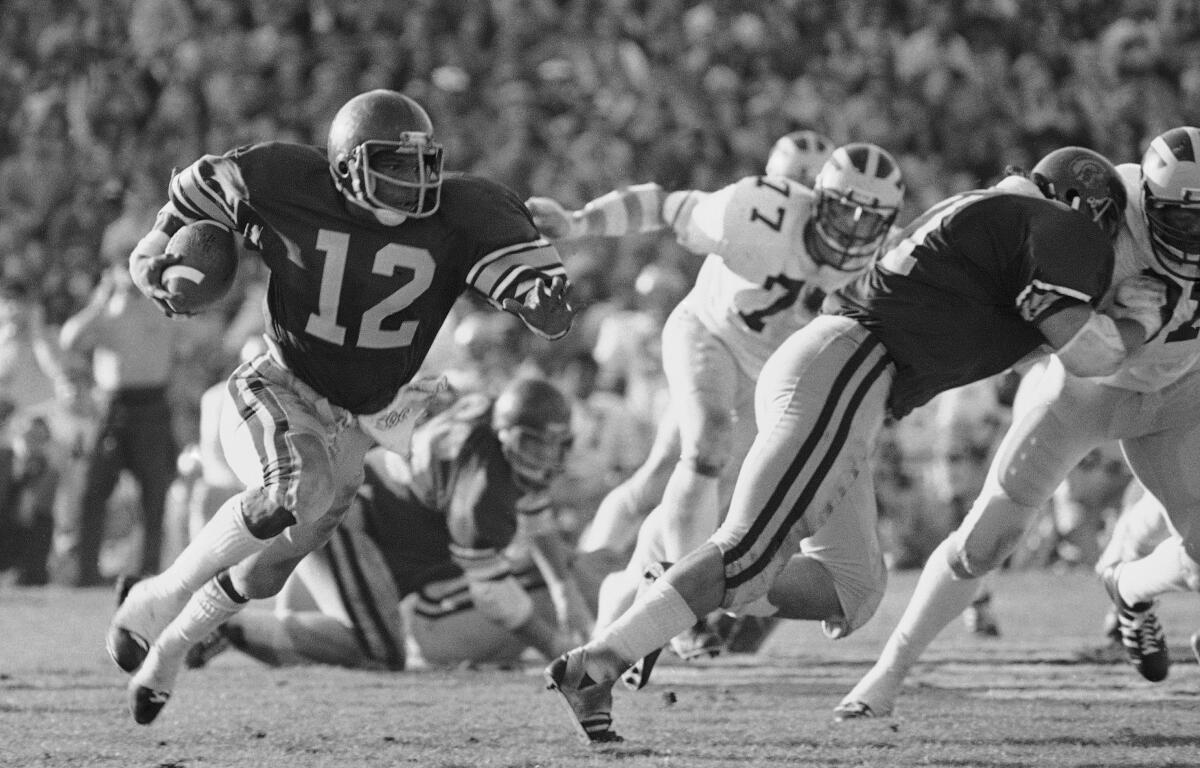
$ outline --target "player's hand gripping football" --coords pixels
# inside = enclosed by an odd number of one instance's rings
[[[157,255],[135,252],[130,260],[130,275],[137,288],[146,296],[154,301],[167,317],[188,317],[189,313],[181,313],[172,308],[169,302],[174,296],[162,283],[163,272],[167,267],[182,262],[182,255],[162,253]]]
[[[574,310],[567,298],[569,284],[564,277],[557,276],[548,284],[542,279],[526,294],[523,303],[510,298],[504,300],[502,308],[521,319],[527,327],[540,337],[550,340],[555,340],[564,336],[571,328]]]
[[[1146,331],[1145,340],[1153,338],[1170,318],[1174,303],[1171,299],[1171,287],[1164,278],[1150,274],[1136,274],[1125,278],[1114,288],[1113,305],[1109,313],[1115,318],[1126,318],[1134,320],[1143,325]]]
[[[553,239],[572,239],[584,235],[584,222],[582,218],[573,214],[577,212],[567,211],[562,205],[552,198],[535,196],[528,199],[526,205],[532,215],[535,224],[546,237]]]

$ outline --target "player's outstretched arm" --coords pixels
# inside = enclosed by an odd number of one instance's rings
[[[663,206],[667,193],[656,183],[645,183],[611,191],[589,202],[580,210],[568,210],[555,200],[547,197],[531,197],[525,203],[540,231],[548,238],[566,240],[592,236],[614,237],[656,231],[666,228],[671,223],[664,217]]]

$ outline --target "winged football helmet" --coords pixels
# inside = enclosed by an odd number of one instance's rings
[[[1123,221],[1127,195],[1116,169],[1108,159],[1093,150],[1078,146],[1069,146],[1054,150],[1041,159],[1030,172],[1030,177],[1045,197],[1057,200],[1085,214],[1111,238],[1115,237]]]
[[[780,137],[775,143],[768,157],[765,168],[766,175],[787,177],[811,188],[818,173],[834,151],[835,146],[831,139],[813,130],[797,130]]]
[[[376,89],[351,98],[336,114],[330,126],[327,147],[328,158],[336,186],[350,203],[371,213],[384,225],[395,226],[410,218],[422,218],[434,214],[439,207],[443,167],[443,148],[433,137],[433,126],[428,114],[416,101],[396,91]]]
[[[828,266],[847,271],[857,271],[872,259],[888,234],[899,212],[905,191],[900,169],[894,158],[879,146],[868,143],[851,143],[836,149],[822,168],[815,180],[813,190],[817,198],[815,215],[812,225],[826,252],[812,255]]]
[[[1194,281],[1200,280],[1200,127],[1179,127],[1164,132],[1152,140],[1141,162],[1142,202],[1154,253],[1162,267],[1178,277]]]

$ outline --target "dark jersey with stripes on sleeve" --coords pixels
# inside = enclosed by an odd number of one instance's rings
[[[1047,341],[1035,325],[1066,306],[1082,303],[1097,304],[1110,284],[1114,259],[1113,248],[1104,233],[1081,214],[1054,200],[982,189],[957,195],[934,206],[893,238],[874,267],[850,285],[826,298],[825,311],[852,317],[881,339],[897,369],[889,400],[889,410],[899,418],[941,392],[1000,373]]]
[[[334,185],[324,151],[318,147],[274,142],[239,148],[221,156],[206,155],[173,177],[158,227],[171,231],[179,225],[202,219],[215,220],[240,232],[252,248],[258,249],[271,274],[266,298],[267,330],[291,370],[330,402],[359,414],[379,412],[417,371],[456,299],[466,288],[477,292],[498,308],[506,297],[519,300],[541,280],[565,273],[556,249],[540,235],[522,201],[509,189],[478,177],[449,174],[443,181],[440,209],[433,215],[389,228],[353,211]]]
[[[520,488],[490,424],[492,399],[481,395],[468,395],[414,431],[411,457],[407,460],[392,452],[377,449],[367,454],[364,508],[369,536],[376,542],[402,595],[415,591],[428,582],[461,576],[464,565],[498,579],[510,575],[511,567],[502,553],[516,535],[519,515],[541,513],[550,507],[549,497],[544,493],[528,493]]]

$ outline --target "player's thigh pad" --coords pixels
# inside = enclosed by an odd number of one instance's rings
[[[1162,504],[1172,527],[1182,535],[1187,544],[1193,537],[1198,544],[1188,546],[1200,548],[1200,475],[1197,469],[1200,452],[1200,370],[1193,370],[1162,390],[1144,395],[1140,413],[1146,414],[1135,435],[1122,439],[1122,447],[1129,464],[1139,480]]]
[[[802,539],[814,534],[860,482],[871,488],[870,456],[884,419],[887,396],[895,371],[881,343],[859,324],[841,316],[821,316],[790,337],[764,366],[756,391],[755,408],[759,433],[742,466],[727,517],[711,540],[722,551],[727,588],[724,606],[735,610],[765,594],[780,568],[800,549]]]
[[[220,432],[222,445],[229,465],[247,487],[264,489],[263,504],[288,511],[298,522],[309,524],[325,516],[332,507],[350,499],[363,478],[362,461],[371,440],[354,425],[352,414],[331,404],[265,354],[241,366],[230,378],[222,406]]]
[[[886,589],[887,570],[877,532],[878,517],[873,482],[855,482],[824,525],[811,536],[801,540],[801,553],[822,565],[832,575],[843,615],[839,637],[844,637],[867,622],[877,610]]]

